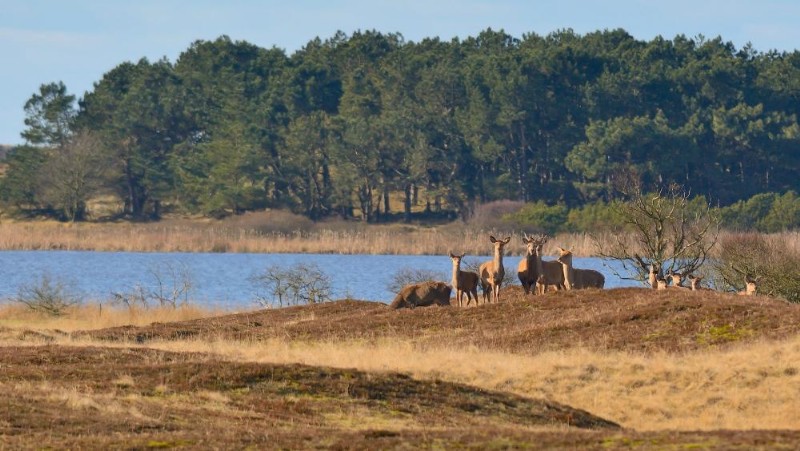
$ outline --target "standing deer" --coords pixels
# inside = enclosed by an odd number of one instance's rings
[[[599,271],[588,269],[578,269],[573,267],[573,252],[559,247],[560,255],[556,261],[562,265],[562,269],[564,280],[564,285],[567,290],[575,289],[596,288],[604,288],[605,278]]]
[[[494,247],[493,260],[482,263],[479,270],[482,288],[483,288],[484,303],[486,303],[489,295],[489,290],[491,290],[491,297],[494,302],[499,302],[499,292],[505,274],[502,261],[503,259],[504,246],[510,242],[510,236],[502,240],[497,240],[494,236],[490,236],[490,240]]]
[[[561,264],[557,261],[546,261],[542,260],[543,246],[548,240],[548,235],[540,235],[536,237],[536,249],[537,269],[540,276],[544,276],[541,282],[543,289],[539,294],[543,294],[548,288],[557,291],[565,288],[564,272]]]
[[[702,281],[704,277],[700,276],[696,276],[692,274],[688,274],[687,278],[690,284],[690,289],[693,291],[708,291],[712,289],[700,286]]]
[[[654,264],[650,264],[649,266],[648,281],[652,289],[658,289],[658,280],[659,272]]]
[[[759,278],[752,279],[748,276],[745,276],[745,290],[737,292],[740,295],[752,296],[755,295],[757,291]]]
[[[524,290],[525,294],[529,294],[535,287],[540,275],[540,266],[537,259],[537,241],[533,236],[529,237],[525,233],[522,240],[526,245],[526,254],[519,263],[518,268],[518,276]],[[536,294],[539,294],[537,289]]]
[[[468,299],[467,304],[468,306],[473,298],[478,305],[477,288],[479,277],[477,273],[469,271],[463,271],[460,269],[462,260],[465,254],[456,255],[449,253],[453,265],[451,286],[456,290],[456,297],[458,301],[458,305],[462,307],[462,298],[465,293]]]

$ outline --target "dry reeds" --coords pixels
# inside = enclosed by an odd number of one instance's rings
[[[86,304],[69,307],[62,316],[54,317],[30,310],[23,305],[0,305],[0,326],[14,329],[45,330],[57,330],[68,332],[79,330],[89,330],[123,326],[142,326],[157,322],[164,322],[181,321],[218,316],[229,312],[188,305],[182,305],[175,308],[169,307],[162,307],[142,308],[137,306],[125,307],[96,304]]]
[[[458,222],[432,227],[397,224],[365,225],[359,222],[337,221],[314,223],[305,218],[285,212],[269,211],[249,214],[223,220],[179,219],[150,223],[80,223],[68,224],[49,221],[33,222],[0,222],[0,250],[80,250],[146,252],[330,253],[341,254],[432,255],[446,255],[450,252],[471,255],[489,255],[491,250],[488,241],[489,234],[513,237],[506,249],[508,255],[525,255],[522,231],[508,230],[480,229]],[[559,233],[544,246],[544,256],[558,256],[557,247],[569,248],[578,257],[598,255],[598,242],[610,242],[611,232],[594,235],[583,233]],[[787,246],[800,250],[800,231],[767,235]],[[633,250],[637,245],[631,236],[618,237]]]

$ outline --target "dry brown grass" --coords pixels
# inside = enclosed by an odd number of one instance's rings
[[[762,297],[748,298],[728,294],[630,289],[557,293],[538,298],[520,299],[510,288],[507,297],[514,302],[469,308],[434,308],[397,312],[374,303],[352,301],[245,313],[139,327],[99,328],[92,333],[54,334],[42,329],[41,334],[6,331],[2,336],[4,345],[48,342],[66,345],[125,347],[133,343],[182,355],[204,354],[239,363],[300,364],[347,369],[353,368],[373,374],[402,371],[420,380],[434,379],[551,400],[582,409],[639,431],[709,430],[800,430],[800,418],[795,413],[800,374],[800,307]],[[117,386],[137,385],[126,372],[115,376]]]
[[[449,251],[472,255],[488,255],[490,250],[488,234],[511,235],[513,239],[507,248],[508,255],[524,255],[525,249],[519,232],[496,230],[478,230],[457,222],[445,225],[428,227],[396,224],[366,226],[357,222],[333,221],[313,224],[306,219],[283,212],[264,212],[248,214],[220,221],[203,219],[175,219],[152,223],[61,223],[52,221],[0,222],[0,250],[85,250],[108,251],[304,253],[446,255]],[[559,234],[546,245],[545,254],[556,255],[556,246],[572,248],[577,256],[595,255],[597,249],[593,240],[587,234]]]
[[[8,304],[0,306],[0,326],[15,329],[44,330],[58,330],[67,332],[130,326],[143,326],[158,322],[172,322],[214,317],[230,313],[226,311],[205,308],[189,305],[181,305],[176,308],[164,307],[143,308],[134,306],[130,308],[97,304],[89,304],[71,307],[65,310],[65,314],[61,316],[51,316],[33,311],[23,305]]]

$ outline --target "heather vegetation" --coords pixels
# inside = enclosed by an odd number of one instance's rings
[[[175,60],[123,62],[100,77],[91,90],[78,100],[61,81],[45,84],[25,103],[27,144],[10,150],[5,157],[5,175],[0,181],[0,198],[8,211],[77,221],[108,216],[141,220],[176,212],[218,217],[267,208],[285,209],[316,221],[333,216],[376,222],[416,218],[468,219],[482,203],[510,199],[528,204],[509,218],[517,222],[533,222],[544,231],[584,230],[613,220],[601,207],[625,197],[615,188],[620,180],[634,179],[653,191],[677,182],[715,206],[730,210],[723,220],[732,227],[774,231],[797,226],[800,131],[798,104],[799,52],[760,52],[749,46],[738,49],[721,38],[680,36],[639,41],[620,28],[579,35],[567,29],[543,36],[532,33],[517,37],[488,29],[473,37],[448,42],[433,38],[409,43],[400,35],[368,31],[311,40],[294,54],[227,38],[194,42]],[[101,194],[115,198],[116,209],[107,214],[92,209],[91,199]]]

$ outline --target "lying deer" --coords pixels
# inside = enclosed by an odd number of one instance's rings
[[[682,286],[682,283],[683,277],[681,274],[670,269],[667,274],[667,275],[670,279],[672,283],[672,288],[687,289],[689,288]]]
[[[438,282],[430,281],[420,283],[407,285],[401,289],[390,305],[391,309],[412,308],[434,305],[445,306],[450,306],[451,287],[443,282]]]
[[[703,278],[702,276],[696,276],[692,274],[690,274],[686,277],[689,281],[690,285],[690,289],[693,291],[707,290],[707,288],[703,288],[701,285]]]
[[[755,279],[748,277],[750,276],[745,276],[745,289],[737,293],[740,295],[744,295],[751,296],[757,293],[758,286],[758,282],[760,278],[755,278]]]
[[[462,300],[465,293],[468,299],[467,304],[468,306],[474,297],[476,305],[478,304],[477,288],[479,280],[477,272],[465,271],[460,270],[462,261],[465,254],[456,255],[449,253],[453,265],[452,272],[452,278],[451,283],[456,292],[456,297],[458,301],[458,305],[462,307]]]

